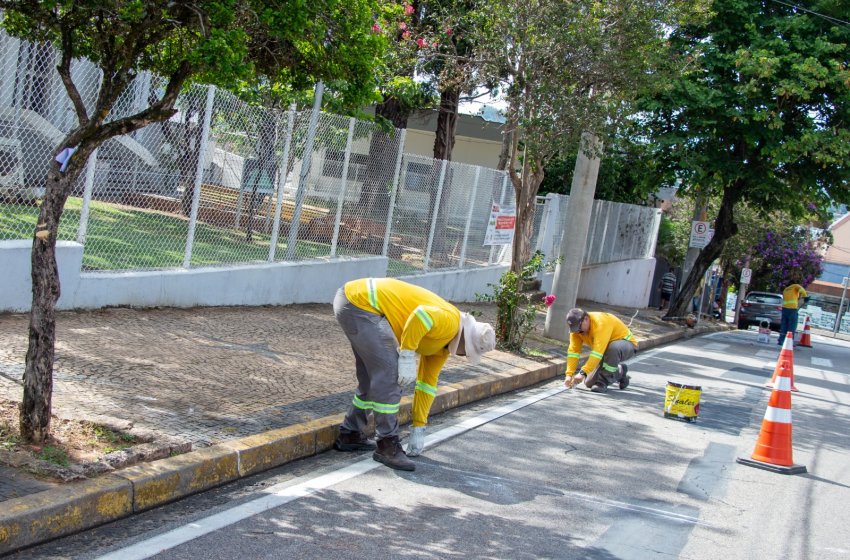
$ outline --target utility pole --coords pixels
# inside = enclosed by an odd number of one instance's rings
[[[575,305],[578,293],[592,207],[600,163],[601,143],[595,135],[586,132],[583,139],[593,152],[590,157],[580,148],[577,158],[571,187],[564,233],[562,237],[559,254],[564,258],[556,266],[553,282],[553,291],[557,297],[553,305],[548,308],[545,321],[544,336],[566,342],[570,335],[565,319],[566,313]]]
[[[848,270],[848,275],[842,279],[842,284],[843,288],[840,303],[836,317],[833,330],[833,337],[835,338],[837,334],[840,329],[840,321],[841,321],[844,304],[848,287],[848,284],[850,284],[850,270]]]

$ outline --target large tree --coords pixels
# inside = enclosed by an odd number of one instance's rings
[[[587,0],[564,2],[553,0],[492,0],[483,6],[476,40],[487,76],[505,83],[507,110],[506,131],[511,134],[508,169],[516,195],[517,218],[515,231],[512,269],[518,273],[529,258],[529,245],[532,236],[535,198],[545,175],[545,167],[552,158],[575,149],[583,132],[602,139],[627,106],[626,102],[642,89],[647,80],[657,79],[664,36],[681,15],[681,10],[698,2],[638,0],[628,2]],[[592,152],[593,146],[583,145],[583,150]]]
[[[686,315],[690,298],[705,270],[719,257],[726,242],[738,231],[735,210],[744,202],[765,218],[780,208],[797,220],[809,213],[824,213],[833,201],[850,201],[850,71],[847,54],[850,41],[850,26],[838,19],[847,17],[847,3],[830,0],[811,2],[802,10],[789,3],[757,0],[715,0],[709,20],[675,29],[669,39],[671,56],[688,62],[690,70],[666,84],[644,105],[646,133],[653,138],[658,164],[681,181],[679,195],[697,194],[704,200],[718,200],[713,238],[699,255],[667,315],[675,317]]]
[[[51,410],[56,317],[54,308],[60,294],[55,250],[59,221],[67,198],[93,151],[107,140],[173,117],[178,93],[194,79],[236,88],[255,80],[286,84],[298,91],[321,79],[344,79],[348,87],[343,92],[353,100],[371,94],[384,43],[382,35],[373,31],[374,19],[380,8],[377,0],[353,0],[277,1],[197,0],[189,3],[166,0],[67,0],[46,2],[0,0],[4,26],[11,35],[39,43],[52,43],[62,51],[57,69],[78,121],[54,150],[45,181],[46,189],[33,239],[32,258],[33,293],[20,420],[22,437],[32,441],[43,441],[49,433]],[[165,77],[166,83],[142,110],[130,115],[111,115],[119,96],[132,85],[140,70],[151,70]],[[71,68],[73,60],[84,56],[99,66],[101,77],[96,102],[87,106]],[[54,157],[74,151],[63,165]]]

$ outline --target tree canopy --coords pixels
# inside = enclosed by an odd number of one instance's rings
[[[702,274],[719,255],[726,241],[737,232],[735,208],[745,202],[764,218],[781,209],[794,218],[825,213],[832,203],[850,201],[850,86],[850,69],[847,58],[850,26],[838,19],[846,16],[846,3],[828,0],[809,3],[806,10],[772,0],[714,0],[710,19],[674,29],[669,39],[670,56],[684,61],[689,69],[678,78],[665,83],[644,102],[641,122],[654,147],[654,159],[672,184],[675,177],[681,180],[680,194],[719,200],[714,237],[701,253],[682,289],[686,293],[695,286]],[[679,297],[671,307],[671,315],[684,315],[688,301]]]
[[[29,343],[24,374],[24,394],[20,412],[22,436],[40,442],[49,434],[55,337],[55,305],[60,293],[55,251],[58,225],[66,199],[93,151],[106,140],[173,117],[178,93],[193,80],[239,89],[256,85],[303,90],[319,80],[335,80],[337,93],[354,105],[373,96],[386,40],[380,32],[382,19],[402,10],[401,5],[370,0],[263,1],[259,0],[199,0],[190,3],[165,0],[64,0],[52,2],[0,0],[4,26],[11,35],[35,42],[53,43],[62,53],[56,69],[72,104],[78,123],[55,148],[54,155],[72,153],[63,164],[52,158],[45,182],[45,192],[33,238],[32,265],[33,300],[29,326]],[[166,84],[148,100],[149,105],[131,115],[111,115],[117,101],[144,69],[163,76]],[[96,101],[86,104],[71,69],[72,60],[86,57],[101,70]]]

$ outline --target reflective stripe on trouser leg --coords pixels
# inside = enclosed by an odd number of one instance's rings
[[[600,374],[604,375],[607,384],[619,381],[619,374],[618,367],[619,363],[628,359],[635,355],[635,346],[627,340],[622,339],[610,342],[604,353]]]
[[[411,417],[411,423],[413,427],[419,427],[427,425],[430,410],[437,392],[437,384],[439,375],[439,371],[429,375],[424,371],[425,367],[425,360],[421,359],[419,363],[419,367],[414,394]]]
[[[401,393],[397,380],[397,370],[398,358],[396,339],[385,317],[358,308],[349,302],[342,291],[338,291],[333,305],[336,318],[349,340],[356,359],[358,386],[354,399],[342,425],[344,429],[364,431],[370,411],[374,414],[377,438],[381,438],[398,435],[398,421],[397,416]]]

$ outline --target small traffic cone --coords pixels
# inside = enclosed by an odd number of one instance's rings
[[[790,390],[794,392],[799,392],[794,383],[793,366],[793,339],[792,334],[788,332],[779,356],[774,372],[770,381],[765,383],[765,387],[772,388],[776,385],[777,378],[780,373],[781,364],[786,361],[790,374]]]
[[[776,386],[772,392],[763,420],[758,440],[751,458],[738,457],[737,462],[746,465],[784,474],[795,474],[807,472],[806,467],[801,465],[794,465],[792,455],[791,377],[791,371],[790,364],[784,360],[780,360],[780,372],[776,379]]]
[[[804,322],[803,332],[799,343],[798,344],[799,346],[808,348],[812,348],[811,339],[810,317],[806,315]]]

